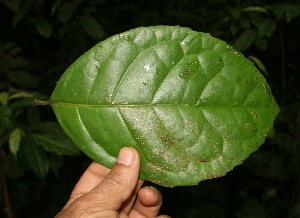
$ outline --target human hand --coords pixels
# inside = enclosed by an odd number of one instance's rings
[[[157,217],[162,203],[162,197],[159,191],[153,187],[145,187],[141,188],[143,181],[138,179],[140,164],[140,158],[138,152],[132,148],[127,147],[121,149],[115,164],[111,170],[94,162],[89,166],[80,179],[72,192],[69,200],[60,213],[57,214],[55,218],[66,218],[70,217],[75,218],[97,217],[114,218],[170,218],[169,216],[163,215]]]

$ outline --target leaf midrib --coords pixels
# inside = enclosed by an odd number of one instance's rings
[[[121,107],[125,108],[128,107],[133,108],[152,107],[192,107],[207,108],[211,107],[212,108],[242,108],[253,109],[258,108],[262,109],[267,108],[271,108],[269,107],[253,107],[239,106],[227,105],[229,106],[223,105],[215,105],[217,106],[211,105],[204,105],[184,104],[173,104],[169,103],[153,104],[128,104],[124,103],[112,104],[88,104],[78,103],[58,102],[53,102],[49,101],[46,103],[41,103],[39,104],[56,105],[72,106],[81,107]]]

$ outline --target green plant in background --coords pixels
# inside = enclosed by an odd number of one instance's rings
[[[7,189],[6,178],[11,178],[18,180],[22,178],[26,171],[32,171],[40,180],[44,179],[50,170],[56,174],[63,163],[63,156],[68,155],[74,156],[79,154],[79,151],[63,132],[57,123],[52,121],[41,121],[39,112],[34,105],[34,99],[43,96],[37,92],[31,90],[35,89],[38,85],[38,80],[26,71],[31,62],[20,55],[20,48],[13,43],[7,43],[0,47],[1,54],[0,109],[0,149],[1,185],[2,195],[7,215],[12,216],[11,208],[8,195],[11,193]]]
[[[171,1],[148,0],[136,2],[123,0],[67,1],[20,1],[0,0],[0,72],[1,114],[7,114],[0,118],[2,148],[9,157],[5,162],[10,164],[2,164],[2,176],[6,176],[7,190],[1,185],[1,195],[7,191],[11,201],[11,208],[16,217],[51,217],[63,206],[74,184],[89,161],[83,155],[75,158],[47,151],[43,146],[32,143],[48,157],[49,169],[45,179],[39,179],[27,165],[23,163],[23,147],[32,134],[57,135],[49,132],[51,126],[57,126],[53,112],[46,107],[35,107],[32,99],[47,99],[60,76],[75,59],[98,42],[114,34],[140,26],[157,25],[161,24],[187,26],[197,31],[206,32],[233,45],[247,46],[242,52],[253,61],[266,78],[272,89],[281,111],[275,124],[275,132],[258,151],[253,154],[240,166],[223,178],[201,182],[198,186],[168,189],[161,188],[165,200],[162,210],[175,217],[236,217],[240,218],[251,217],[299,217],[300,182],[299,169],[300,164],[299,149],[300,145],[299,132],[299,106],[300,96],[298,83],[299,79],[299,4],[298,0],[284,1],[253,0],[239,1],[218,0],[208,1],[189,0]],[[21,136],[16,162],[9,148],[9,138],[12,133],[12,138]],[[248,27],[255,36],[244,45],[238,42],[244,37]],[[38,123],[50,123],[48,130],[39,130],[34,126]],[[64,164],[54,173],[52,164],[62,165],[60,159],[64,159]],[[2,127],[8,119],[14,121],[7,127]],[[4,209],[5,199],[0,197],[0,203]],[[16,93],[26,93],[17,98],[13,97]],[[18,140],[12,140],[13,144],[17,145]],[[54,156],[60,160],[51,161]],[[8,214],[3,211],[0,216]]]

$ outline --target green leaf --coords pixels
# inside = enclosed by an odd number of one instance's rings
[[[287,22],[289,22],[293,19],[299,16],[300,14],[300,6],[299,4],[283,3],[278,3],[280,4],[275,4],[271,6],[269,6],[277,16],[278,19],[285,17]]]
[[[103,38],[104,32],[102,26],[93,18],[89,16],[84,15],[79,18],[80,24],[84,31],[90,36],[96,40],[99,40]]]
[[[61,6],[62,0],[58,0],[52,5],[51,10],[51,15],[55,14],[58,9],[62,7]]]
[[[39,85],[37,78],[30,74],[26,72],[22,71],[14,70],[16,71],[10,71],[8,76],[10,80],[18,85],[18,86],[23,87],[34,88],[38,87],[38,83]]]
[[[63,2],[63,3],[59,10],[58,15],[57,15],[59,20],[63,23],[66,23],[73,15],[76,9],[77,5],[77,3],[75,2]]]
[[[33,97],[33,93],[31,93],[20,91],[22,92],[18,92],[16,93],[11,95],[9,98],[10,99],[24,98]]]
[[[60,155],[68,155],[73,156],[78,155],[80,154],[80,150],[72,143],[63,130],[57,123],[53,122],[41,122],[33,125],[33,128],[39,133],[31,134],[31,136],[33,139],[37,144],[38,145],[43,147],[46,151]]]
[[[257,23],[258,31],[259,35],[263,37],[271,37],[274,33],[276,29],[276,24],[273,20],[269,19],[265,19],[264,21]]]
[[[266,75],[268,76],[268,74],[267,70],[265,66],[261,61],[261,60],[254,56],[250,55],[249,57],[248,55],[248,59],[252,61],[258,68],[258,69]]]
[[[0,47],[0,51],[2,52],[5,52],[15,47],[15,43],[13,42],[5,42],[7,43],[3,43]]]
[[[52,32],[52,27],[51,25],[46,19],[42,18],[37,18],[35,22],[36,27],[40,35],[41,35],[47,38],[51,36]]]
[[[36,145],[43,147],[44,150],[49,152],[58,154],[59,155],[68,155],[72,156],[80,154],[79,153],[79,151],[70,140],[66,139],[57,139],[55,135],[39,134],[30,134],[30,137],[35,141]]]
[[[94,160],[108,167],[112,167],[121,147],[131,146],[137,149],[141,157],[141,165],[140,178],[166,186],[194,185],[203,180],[222,176],[245,159],[261,145],[272,128],[274,120],[279,111],[278,107],[264,78],[249,60],[224,42],[212,37],[208,34],[194,31],[188,28],[164,26],[142,27],[109,38],[98,44],[84,54],[68,68],[59,81],[51,97],[52,106],[61,126],[79,148]]]
[[[25,110],[23,109],[26,107],[33,107],[34,105],[34,99],[31,97],[23,97],[25,98],[20,98],[16,101],[15,101],[10,104],[10,108],[14,110],[17,109]]]
[[[9,98],[9,93],[7,92],[1,92],[0,95],[0,103],[5,106],[7,105]]]
[[[29,13],[31,8],[34,3],[34,1],[32,0],[28,0],[30,1],[25,1],[25,3],[16,11],[13,21],[13,26],[16,27],[18,23],[22,20],[24,20],[24,17]]]
[[[0,105],[0,122],[1,126],[3,126],[9,128],[12,124],[13,123],[12,112],[11,108],[7,106],[4,106]]]
[[[247,7],[241,10],[244,12],[258,12],[268,14],[268,11],[264,8],[257,6],[249,6],[251,7]]]
[[[19,150],[21,139],[21,138],[23,134],[23,130],[19,128],[15,128],[10,134],[9,139],[9,147],[10,151],[16,159],[17,154]]]
[[[257,33],[257,31],[253,29],[247,29],[247,30],[240,34],[240,35],[236,40],[234,43],[234,48],[241,52],[242,52],[248,49],[253,43],[256,37]]]
[[[48,172],[50,166],[48,158],[46,153],[41,147],[37,146],[33,143],[28,141],[30,143],[24,143],[24,146],[21,147],[20,150],[18,157],[21,161],[19,161],[23,164],[30,170],[38,177],[41,179],[44,179]]]
[[[37,133],[32,133],[27,137],[30,137],[33,142],[37,145],[43,148],[45,151],[59,155],[64,155],[75,156],[80,154],[80,150],[74,145],[66,135],[62,129],[57,123],[51,122],[41,122],[33,125],[33,127]]]
[[[18,9],[19,11],[20,2],[13,1],[7,0],[1,0],[2,5],[3,4],[11,10],[12,12],[17,13]]]

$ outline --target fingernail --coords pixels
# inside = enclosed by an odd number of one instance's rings
[[[135,153],[132,151],[133,150],[127,147],[123,147],[120,151],[118,157],[116,161],[117,163],[122,164],[126,166],[131,166],[133,164],[135,157]]]

